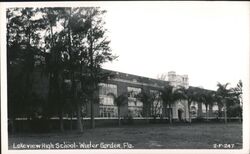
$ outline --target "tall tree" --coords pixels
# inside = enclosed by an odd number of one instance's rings
[[[141,92],[140,93],[136,95],[136,98],[143,103],[143,106],[144,110],[143,109],[144,116],[148,118],[150,115],[150,108],[153,100],[152,96],[149,91],[148,89],[142,88]]]
[[[219,98],[219,103],[220,101],[223,105],[224,109],[224,120],[226,124],[227,122],[227,104],[231,98],[232,94],[231,91],[232,93],[232,89],[228,88],[229,83],[224,84],[218,83],[217,86],[218,88],[216,93],[218,100]]]
[[[231,117],[237,117],[241,118],[242,116],[242,107],[243,103],[242,96],[242,89],[243,85],[241,80],[237,83],[236,87],[231,88],[231,96],[229,100],[228,101],[227,105],[228,111],[227,109],[228,113],[228,116]]]
[[[197,102],[197,97],[199,89],[198,88],[190,87],[189,88],[181,87],[180,90],[182,93],[182,95],[183,99],[187,100],[188,104],[189,120],[189,122],[192,122],[191,113],[191,104]]]
[[[123,93],[119,95],[120,96],[115,97],[114,101],[116,104],[118,108],[118,126],[121,126],[121,106],[125,104],[126,102],[127,104],[128,98],[126,93]]]
[[[38,45],[41,38],[40,37],[38,31],[44,27],[40,19],[34,18],[38,11],[37,9],[31,8],[17,8],[13,9],[7,9],[7,55],[8,79],[8,102],[9,116],[14,119],[16,116],[33,117],[32,113],[36,110],[35,103],[32,102],[32,96],[36,96],[32,94],[32,75],[34,67],[35,61],[34,57],[40,50]]]
[[[242,95],[243,93],[242,87],[243,89],[243,84],[241,80],[238,81],[240,82],[238,82],[236,87],[232,89],[235,95],[238,100],[240,105],[243,105]]]
[[[117,57],[112,55],[111,50],[109,46],[110,41],[108,41],[106,35],[105,37],[106,30],[104,27],[104,22],[101,16],[106,12],[96,8],[92,7],[84,8],[80,8],[64,8],[62,14],[61,24],[64,28],[59,35],[61,40],[61,44],[65,44],[65,49],[64,54],[68,62],[67,69],[69,71],[70,77],[71,82],[72,104],[76,105],[77,112],[78,126],[78,130],[82,132],[81,115],[81,101],[77,100],[78,94],[77,89],[78,81],[82,82],[80,85],[82,85],[83,82],[88,81],[87,86],[81,86],[81,89],[83,93],[87,93],[84,96],[88,99],[91,104],[91,125],[93,129],[95,125],[94,122],[94,103],[98,102],[97,95],[98,87],[98,83],[108,78],[108,75],[102,71],[101,66],[103,63],[114,60]]]
[[[58,15],[62,18],[59,21],[63,27],[63,30],[60,31],[58,35],[59,44],[63,44],[62,49],[64,47],[63,56],[67,64],[64,69],[68,70],[71,82],[71,95],[72,97],[71,102],[76,106],[77,112],[78,130],[82,133],[81,112],[81,101],[77,99],[79,93],[76,86],[80,85],[78,81],[84,82],[84,80],[89,81],[87,87],[81,87],[82,92],[88,93],[87,98],[91,104],[91,116],[92,126],[94,129],[94,102],[98,102],[97,96],[98,83],[102,80],[106,79],[107,75],[101,71],[101,65],[107,61],[111,61],[117,57],[112,55],[109,45],[110,41],[108,41],[105,35],[106,29],[103,28],[104,22],[101,16],[106,11],[102,11],[97,8],[82,8],[76,7],[78,8],[64,8],[60,11],[61,15]]]
[[[111,49],[109,46],[110,42],[105,35],[106,31],[107,31],[104,27],[105,22],[103,20],[102,16],[106,11],[102,10],[101,9],[92,7],[94,8],[86,8],[85,15],[86,15],[86,19],[85,23],[89,26],[88,30],[86,31],[85,54],[83,54],[83,58],[85,63],[83,64],[84,70],[84,74],[89,76],[91,80],[90,79],[91,88],[92,88],[90,96],[91,110],[91,127],[95,129],[94,112],[94,103],[97,103],[96,97],[98,88],[98,84],[102,80],[104,80],[107,76],[103,74],[101,67],[103,63],[112,61],[117,58],[117,57],[112,54]]]
[[[29,81],[31,71],[32,73],[34,60],[33,59],[35,50],[45,48],[46,61],[47,71],[49,75],[49,102],[45,107],[47,106],[47,109],[51,109],[51,113],[55,112],[59,113],[61,130],[63,130],[63,118],[62,120],[65,106],[69,104],[65,102],[65,92],[68,90],[62,90],[65,86],[65,82],[69,83],[71,89],[68,96],[71,97],[71,103],[77,111],[78,126],[78,130],[83,131],[81,120],[81,110],[82,100],[79,99],[80,96],[84,96],[84,100],[88,99],[91,103],[91,116],[92,126],[94,129],[94,108],[93,104],[99,100],[96,99],[98,84],[102,81],[108,79],[109,74],[102,71],[101,66],[103,63],[111,61],[117,58],[116,56],[112,55],[109,45],[110,42],[105,35],[107,30],[104,27],[104,23],[102,16],[106,11],[100,10],[99,8],[89,7],[80,8],[40,8],[36,9],[32,8],[10,9],[7,10],[7,17],[8,21],[7,30],[8,65],[15,66],[12,64],[23,63],[22,65],[17,64],[21,70],[22,67],[25,71],[19,71],[20,73],[24,73],[24,80],[26,84],[19,86],[27,89],[22,91],[26,92],[31,86]],[[17,92],[11,92],[11,94],[19,94],[20,98],[23,97],[28,99],[28,93],[20,94]],[[87,86],[82,86],[86,78],[88,82]],[[18,52],[23,50],[25,54]],[[21,47],[25,44],[25,49]],[[24,57],[20,60],[20,55]],[[8,83],[14,83],[12,80]],[[20,101],[24,103],[29,101]],[[15,102],[14,100],[9,102]]]
[[[150,89],[142,88],[142,90],[136,97],[139,101],[143,102],[144,114],[147,118],[151,116],[154,116],[152,117],[156,118],[161,101],[160,95],[160,91],[155,90],[153,91],[148,90]]]
[[[160,92],[161,92],[161,98],[163,102],[165,105],[164,104],[165,111],[165,113],[168,108],[168,115],[170,123],[172,123],[172,119],[173,115],[172,110],[172,105],[177,101],[183,99],[183,96],[181,90],[180,91],[179,87],[175,87],[171,85],[170,84],[169,82]]]
[[[202,92],[200,94],[200,98],[201,102],[205,104],[206,112],[206,119],[208,122],[208,108],[209,106],[213,106],[214,102],[214,96],[215,96],[213,92],[212,91],[202,90]]]
[[[48,112],[52,112],[53,113],[49,113],[53,115],[55,113],[60,119],[60,129],[63,133],[64,129],[63,119],[65,104],[65,89],[63,89],[64,81],[63,75],[65,68],[65,59],[63,59],[62,54],[65,49],[63,45],[62,44],[62,39],[61,39],[59,34],[54,30],[59,28],[57,26],[59,22],[63,17],[64,8],[41,8],[42,19],[44,20],[44,24],[46,25],[45,29],[45,34],[44,39],[46,55],[46,71],[48,75],[49,81],[49,83],[48,102],[44,109]],[[45,113],[46,118],[47,117],[47,113]]]

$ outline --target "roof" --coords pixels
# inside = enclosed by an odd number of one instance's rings
[[[104,69],[102,70],[105,72],[110,72],[113,76],[114,74],[114,78],[122,79],[127,80],[134,82],[139,82],[149,84],[156,84],[160,86],[163,86],[167,84],[168,82],[169,84],[169,81],[165,81],[157,79],[150,78],[136,75],[126,73],[115,71]]]

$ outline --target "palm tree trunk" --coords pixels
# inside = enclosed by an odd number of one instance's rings
[[[11,130],[10,130],[13,135],[15,132],[15,118],[14,117],[9,119],[10,120],[9,123],[10,121],[10,126],[8,127],[11,127]]]
[[[199,118],[203,117],[202,104],[202,102],[198,102],[198,113],[197,114]]]
[[[170,123],[171,125],[173,120],[172,113],[172,108],[170,108]]]
[[[191,108],[191,104],[192,103],[188,102],[188,107],[189,117],[189,121],[191,124],[192,120],[191,115],[191,111],[190,106]]]
[[[209,104],[209,117],[213,117],[213,104]]]
[[[225,103],[224,105],[225,109],[224,110],[224,115],[225,125],[227,122],[227,107]]]
[[[82,122],[81,115],[81,107],[78,101],[77,103],[77,124],[78,130],[80,133],[83,132]]]
[[[208,121],[208,106],[206,104],[206,121]]]
[[[146,112],[146,116],[147,120],[146,118],[147,122],[148,124],[149,122],[149,111],[151,110],[147,109],[150,107],[147,107]]]
[[[118,105],[118,124],[119,128],[121,125],[120,112],[120,107]]]
[[[170,103],[169,105],[169,121],[171,125],[172,123],[172,111]]]
[[[64,128],[63,117],[63,109],[61,109],[60,114],[60,131],[63,132],[64,132]]]
[[[73,113],[71,111],[70,117],[71,115],[70,122],[70,129],[72,132],[73,126]]]
[[[92,129],[95,128],[95,124],[94,113],[94,95],[90,98],[92,99],[91,102],[91,127]]]
[[[218,116],[220,119],[222,110],[221,107],[222,109],[221,105],[218,105]]]

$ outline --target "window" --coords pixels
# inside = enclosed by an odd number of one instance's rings
[[[127,87],[128,93],[128,97],[131,98],[135,98],[137,94],[138,95],[141,91],[141,88]]]
[[[195,106],[191,106],[190,109],[190,116],[192,117],[196,117],[197,115],[197,110]]]
[[[154,116],[160,116],[162,115],[163,103],[160,97],[160,92],[156,90],[150,90],[150,92],[153,96],[154,97],[154,101],[152,105],[151,106],[151,115]]]
[[[107,96],[103,95],[101,95],[99,96],[100,104],[103,105],[114,105],[114,96],[110,95],[105,95]]]
[[[113,95],[117,96],[117,85],[111,84],[100,83],[99,86],[99,95],[100,95],[115,94]]]
[[[99,107],[100,111],[100,117],[117,117],[118,115],[118,110],[117,106],[102,105]]]
[[[141,92],[141,88],[128,87],[127,89],[128,91],[128,110],[130,115],[134,117],[142,117],[143,105],[143,103],[137,99],[136,100],[136,95],[137,95]]]
[[[117,95],[117,86],[112,84],[99,83],[99,97],[100,105],[99,107],[100,117],[117,117],[118,115],[118,107],[115,105],[114,100]]]

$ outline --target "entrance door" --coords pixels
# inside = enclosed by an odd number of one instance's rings
[[[179,121],[182,121],[183,119],[183,110],[182,109],[178,109],[178,117]]]

